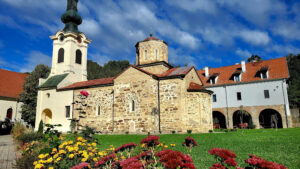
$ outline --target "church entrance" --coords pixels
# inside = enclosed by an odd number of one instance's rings
[[[51,124],[52,120],[52,113],[50,109],[45,109],[42,114],[42,116],[41,120],[42,120],[44,124]]]
[[[225,117],[221,112],[217,111],[213,111],[213,122],[214,128],[226,128],[226,119]]]
[[[12,120],[13,110],[14,109],[10,108],[7,110],[6,118],[10,119],[11,120]]]
[[[277,128],[283,128],[281,115],[275,110],[271,109],[266,109],[262,111],[259,116],[259,122],[261,127],[264,128],[276,128],[277,125]]]

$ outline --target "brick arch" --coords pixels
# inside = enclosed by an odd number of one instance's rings
[[[239,115],[240,109],[239,107],[237,110],[233,112],[231,117],[232,119],[233,128],[234,127],[240,127],[242,126],[238,126],[243,123],[243,124],[245,123],[248,125],[246,126],[245,126],[246,128],[251,122],[253,123],[252,113],[248,111],[246,110],[248,109],[243,108],[244,111],[248,113],[248,115],[244,115],[240,114]]]
[[[212,113],[213,115],[214,125],[213,123],[214,127],[215,128],[227,128],[227,122],[226,115],[220,111],[215,111],[215,109]]]
[[[277,127],[279,128],[283,128],[283,118],[282,118],[283,116],[279,113],[280,112],[272,108],[267,108],[263,110],[262,110],[259,115],[259,123],[262,128],[275,128],[276,126],[275,127],[275,123],[272,119],[272,115],[273,117],[274,115],[277,120]]]

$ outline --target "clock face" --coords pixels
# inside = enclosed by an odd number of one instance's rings
[[[80,36],[77,37],[77,42],[80,43],[82,42],[82,40]]]
[[[60,35],[59,38],[59,39],[61,42],[64,41],[64,35]]]

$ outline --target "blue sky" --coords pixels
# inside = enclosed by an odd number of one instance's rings
[[[151,31],[156,37],[165,41],[169,44],[169,62],[175,64],[185,64],[194,65],[197,69],[201,69],[205,66],[216,67],[231,65],[246,59],[253,54],[259,54],[264,60],[286,56],[288,53],[300,54],[300,1],[282,0],[194,0],[159,0],[155,1],[139,0],[80,0],[79,7],[79,12],[83,19],[83,23],[78,28],[92,40],[88,50],[88,58],[101,64],[105,63],[110,60],[128,60],[133,64],[135,59],[135,42],[145,39]],[[60,20],[61,14],[65,11],[67,0],[0,0],[0,68],[21,72],[31,71],[37,64],[42,63],[50,66],[52,53],[52,40],[48,37],[64,27]]]

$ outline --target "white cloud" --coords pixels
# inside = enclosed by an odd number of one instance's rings
[[[29,53],[29,57],[25,58],[26,62],[22,67],[20,70],[20,72],[30,72],[34,69],[36,65],[40,64],[44,64],[50,66],[51,66],[51,57],[48,56],[39,51],[32,51]]]
[[[84,19],[83,22],[83,24],[78,28],[87,35],[93,37],[95,37],[100,34],[101,30],[101,29],[98,22],[92,19]]]
[[[243,50],[239,48],[234,52],[243,59],[249,58],[252,54],[247,50]]]
[[[285,56],[286,55],[287,55],[291,53],[296,54],[300,54],[300,48],[295,47],[291,45],[276,45],[278,44],[274,45],[266,49],[267,51],[272,52],[274,51],[280,54]]]
[[[198,61],[196,58],[189,55],[183,54],[182,50],[180,49],[176,49],[169,47],[168,52],[169,59],[169,63],[173,64],[177,66],[177,65],[184,66],[187,64],[189,66],[195,66],[197,69],[198,63],[197,65]]]
[[[203,11],[207,13],[212,14],[216,13],[216,6],[215,2],[214,2],[210,0],[200,0],[202,1],[196,0],[184,0],[186,1],[178,0],[173,0],[171,1],[165,1],[170,5],[176,6],[180,8],[181,8],[190,12]]]
[[[8,63],[2,58],[0,56],[0,66],[2,67],[7,66]]]
[[[282,21],[281,20],[277,21],[271,29],[271,30],[274,34],[279,35],[287,39],[292,40],[300,40],[300,24],[295,21],[290,21],[286,20]]]
[[[266,45],[270,42],[270,38],[267,32],[263,32],[255,30],[254,31],[252,30],[244,30],[240,32],[239,35],[243,40],[251,44],[256,45]]]
[[[102,66],[109,61],[113,59],[112,58],[111,56],[104,55],[100,53],[95,53],[97,54],[91,54],[89,55],[94,62],[95,60],[98,64]]]

